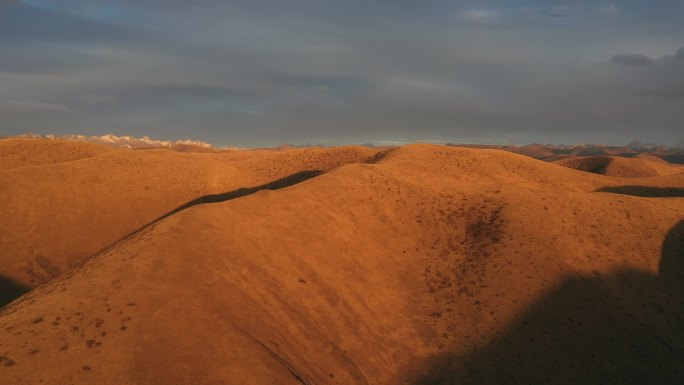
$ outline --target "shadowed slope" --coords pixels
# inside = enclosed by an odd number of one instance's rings
[[[619,177],[650,177],[675,174],[683,172],[681,168],[671,165],[660,159],[656,161],[645,158],[627,158],[611,156],[597,156],[591,157],[572,158],[555,161],[553,163],[566,167],[596,174]]]
[[[589,172],[597,174],[605,174],[608,167],[613,161],[612,157],[602,156],[595,156],[597,157],[576,158],[560,160],[554,163],[577,170]]]
[[[621,270],[605,274],[596,273],[591,276],[580,276],[568,278],[537,302],[515,322],[494,342],[463,356],[444,354],[433,356],[427,361],[429,369],[415,381],[414,385],[463,384],[597,384],[678,384],[684,373],[684,279],[684,220],[669,231],[663,243],[659,275],[633,270]]]
[[[663,159],[669,162],[670,163],[684,165],[684,154],[681,154],[677,155],[669,155],[663,156]]]
[[[684,290],[684,219],[679,224],[669,231],[664,241],[662,250],[663,256],[661,259],[659,269],[659,278],[674,285],[679,284]]]
[[[637,186],[607,186],[596,191],[599,192],[606,192],[618,194],[645,197],[684,197],[684,188],[671,187],[673,188],[663,187]]]
[[[0,276],[0,308],[1,308],[15,299],[28,292],[30,288],[18,284],[9,279],[4,278]]]

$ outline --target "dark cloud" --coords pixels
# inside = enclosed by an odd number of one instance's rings
[[[613,63],[626,66],[645,66],[653,64],[654,62],[652,59],[645,55],[641,54],[616,54],[609,60]]]
[[[682,47],[676,52],[674,56],[676,58],[680,60],[684,60],[684,47]]]
[[[58,8],[46,8],[31,6],[24,3],[20,3],[15,7],[9,8],[0,13],[0,42],[20,42],[26,44],[46,43],[57,44],[68,44],[67,47],[85,44],[129,44],[149,37],[143,35],[147,32],[142,28],[122,24],[107,20],[98,20],[76,13],[67,12]]]
[[[616,55],[611,58],[612,63],[628,66],[639,67],[644,67],[636,72],[622,73],[624,77],[620,78],[621,84],[630,94],[638,96],[645,96],[657,98],[659,104],[665,104],[667,100],[675,100],[679,103],[684,96],[684,59],[684,55],[682,55],[684,48],[681,48],[672,55],[666,55],[654,60],[644,55]]]

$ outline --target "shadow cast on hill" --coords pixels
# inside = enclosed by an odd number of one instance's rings
[[[684,164],[684,154],[676,154],[672,155],[668,155],[662,156],[663,159],[670,163],[677,164]]]
[[[19,284],[8,278],[0,277],[0,309],[17,298],[31,290],[31,288]]]
[[[209,203],[217,203],[239,198],[250,195],[262,190],[275,190],[285,188],[300,183],[324,173],[320,170],[310,170],[296,173],[280,179],[258,186],[247,188],[242,188],[231,191],[225,193],[202,196],[186,203],[167,213],[125,236],[118,241],[113,243],[101,250],[98,254],[111,249],[122,241],[139,232],[172,215],[189,208],[197,205]],[[0,308],[31,290],[31,288],[19,285],[10,280],[0,276]]]
[[[292,186],[322,174],[322,170],[310,170],[296,173],[280,179],[258,186],[247,188],[242,188],[225,193],[208,195],[203,196],[186,203],[153,221],[150,225],[179,212],[189,208],[200,204],[213,203],[217,203],[239,198],[250,195],[262,190],[276,190]]]
[[[684,220],[668,232],[663,244],[659,275],[630,270],[619,271],[613,274],[575,277],[567,279],[529,309],[497,339],[482,348],[461,355],[445,354],[429,357],[425,363],[426,370],[414,381],[414,385],[466,384],[499,385],[545,384],[549,385],[572,384],[684,384]]]
[[[684,188],[667,188],[643,186],[613,186],[611,187],[604,187],[596,191],[599,192],[607,192],[625,195],[644,197],[684,197]]]
[[[309,170],[296,173],[280,179],[261,185],[253,187],[236,189],[225,193],[217,194],[205,195],[188,202],[161,216],[149,223],[133,231],[117,241],[102,249],[96,255],[112,249],[119,243],[144,230],[170,216],[197,205],[211,203],[218,203],[250,195],[262,190],[276,190],[292,186],[317,176],[324,172],[320,170]]]

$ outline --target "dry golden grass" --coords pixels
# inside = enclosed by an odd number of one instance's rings
[[[81,160],[0,172],[2,275],[28,287],[44,283],[0,312],[0,384],[377,384],[667,383],[680,381],[684,350],[683,300],[684,174],[628,178],[592,174],[498,150],[413,145],[380,152],[359,147],[190,154],[162,150],[112,151]]]

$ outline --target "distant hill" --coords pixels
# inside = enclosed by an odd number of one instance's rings
[[[646,155],[662,159],[670,163],[684,164],[684,143],[678,144],[681,148],[661,146],[654,144],[645,144],[635,141],[625,146],[614,146],[598,144],[557,145],[547,144],[532,144],[523,146],[507,145],[498,146],[490,145],[485,146],[481,145],[465,144],[446,144],[450,146],[476,148],[495,148],[528,156],[537,159],[547,161],[554,161],[562,159],[577,157],[612,156],[632,158],[641,155]]]
[[[603,156],[581,157],[568,158],[556,161],[554,163],[577,170],[610,176],[625,177],[652,177],[657,176],[672,175],[684,172],[683,169],[675,165],[671,165],[660,158],[642,155],[633,158],[629,158],[612,156]]]

